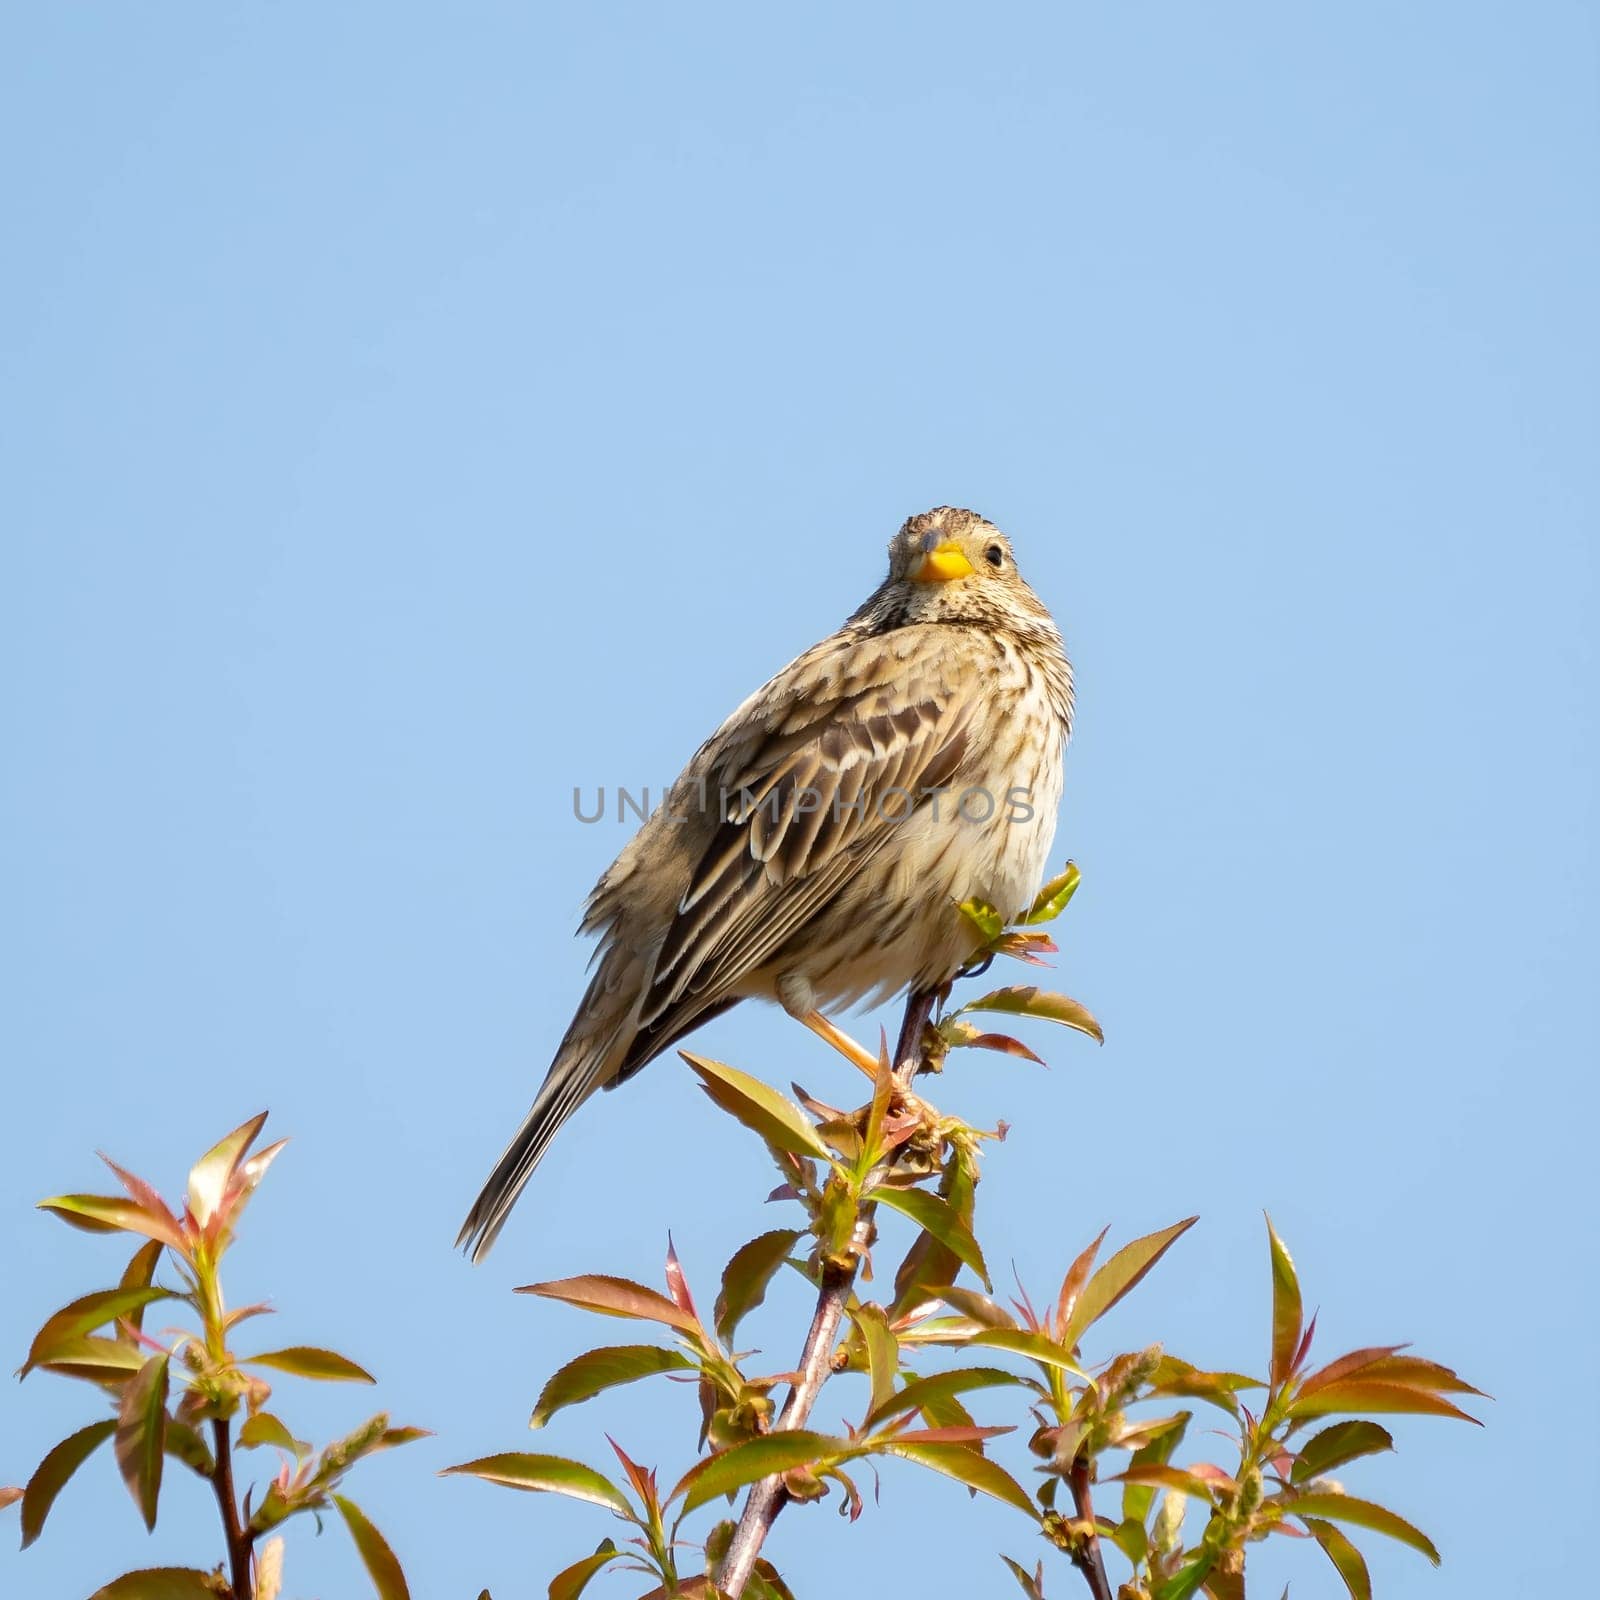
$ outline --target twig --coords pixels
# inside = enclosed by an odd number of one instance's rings
[[[1097,1522],[1093,1505],[1090,1478],[1090,1462],[1081,1455],[1075,1458],[1067,1476],[1078,1520],[1088,1525],[1080,1547],[1073,1549],[1071,1559],[1083,1574],[1095,1600],[1114,1600],[1101,1553]]]
[[[875,1206],[870,1200],[861,1207],[852,1231],[848,1264],[824,1263],[816,1306],[794,1382],[775,1426],[779,1431],[803,1428],[823,1383],[831,1375],[834,1344],[872,1232]],[[781,1475],[773,1475],[752,1485],[722,1566],[718,1587],[732,1600],[739,1600],[770,1529],[790,1498]],[[908,997],[896,1051],[895,1075],[898,1089],[906,1090],[921,1062],[921,1038],[935,998],[932,993],[914,992]]]
[[[241,1525],[232,1472],[230,1428],[227,1419],[214,1418],[212,1423],[215,1448],[215,1468],[211,1479],[223,1520],[230,1572],[230,1600],[253,1600],[253,1580],[251,1568],[252,1532]]]

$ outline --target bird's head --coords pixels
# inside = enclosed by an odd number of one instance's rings
[[[1049,625],[1048,612],[1018,572],[1009,539],[988,520],[969,510],[943,506],[909,518],[889,544],[889,576],[856,616],[873,628],[885,629],[919,623],[957,622],[1026,624],[1041,618]]]

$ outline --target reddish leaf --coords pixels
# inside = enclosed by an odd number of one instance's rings
[[[689,1317],[698,1323],[698,1317],[688,1285],[669,1233],[665,1269],[665,1275],[669,1293],[674,1303]]]
[[[1103,1481],[1168,1488],[1210,1504],[1217,1488],[1238,1488],[1233,1479],[1219,1469],[1203,1463],[1185,1470],[1155,1461],[1133,1466],[1109,1477]],[[1202,1473],[1200,1466],[1208,1468]]]
[[[1075,1301],[1072,1311],[1059,1341],[1068,1348],[1075,1346],[1090,1326],[1137,1286],[1177,1239],[1198,1221],[1198,1217],[1191,1217],[1179,1223],[1142,1237],[1123,1247],[1095,1272]]]
[[[198,1223],[204,1228],[220,1208],[227,1190],[246,1151],[259,1133],[269,1114],[263,1111],[228,1134],[208,1151],[191,1171],[187,1189],[189,1209]]]
[[[1396,1383],[1372,1381],[1359,1377],[1349,1381],[1330,1384],[1310,1395],[1297,1398],[1288,1408],[1288,1416],[1297,1421],[1342,1413],[1403,1414],[1443,1416],[1478,1424],[1477,1420],[1437,1394]]]
[[[957,1023],[956,1028],[962,1031],[957,1035],[949,1038],[950,1047],[982,1049],[1026,1059],[1040,1065],[1045,1065],[1044,1059],[1023,1043],[1013,1037],[997,1033],[979,1031],[969,1024]]]
[[[1269,1215],[1267,1219],[1272,1269],[1272,1331],[1270,1381],[1274,1391],[1281,1388],[1293,1371],[1293,1360],[1301,1339],[1302,1317],[1302,1297],[1292,1258],[1273,1227]]]
[[[151,1357],[124,1388],[114,1436],[114,1447],[118,1465],[148,1529],[154,1529],[163,1468],[169,1356],[165,1351]]]
[[[1091,1271],[1099,1249],[1109,1231],[1109,1225],[1078,1255],[1064,1277],[1058,1297],[1055,1321],[1057,1331],[1066,1328]]]
[[[155,1214],[127,1199],[83,1194],[69,1194],[52,1197],[38,1203],[38,1208],[51,1212],[73,1226],[88,1232],[128,1231],[155,1239],[186,1255],[189,1247],[167,1213]]]
[[[703,1333],[699,1323],[667,1297],[633,1281],[608,1275],[587,1274],[560,1280],[549,1281],[520,1287],[515,1292],[532,1294],[570,1304],[595,1313],[638,1320],[654,1320],[694,1336]]]

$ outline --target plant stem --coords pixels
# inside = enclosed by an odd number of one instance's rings
[[[775,1426],[779,1431],[803,1428],[823,1383],[831,1374],[835,1341],[873,1230],[874,1204],[869,1201],[860,1208],[852,1232],[847,1264],[825,1262],[821,1274],[817,1302],[794,1382]],[[750,1490],[721,1569],[717,1587],[732,1600],[739,1600],[767,1535],[789,1498],[780,1474],[757,1481]],[[908,997],[895,1057],[897,1087],[907,1089],[921,1062],[921,1037],[936,995],[930,992],[914,992]]]
[[[254,1600],[251,1561],[253,1534],[241,1524],[232,1471],[230,1424],[225,1418],[214,1418],[212,1423],[215,1452],[215,1465],[212,1482],[223,1520],[230,1573],[230,1600]]]
[[[1095,1600],[1114,1600],[1102,1558],[1090,1482],[1090,1463],[1084,1456],[1078,1456],[1069,1470],[1068,1479],[1078,1519],[1088,1525],[1081,1549],[1072,1552],[1072,1560],[1083,1574]]]

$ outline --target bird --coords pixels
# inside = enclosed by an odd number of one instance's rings
[[[943,505],[909,518],[890,541],[888,575],[838,630],[802,653],[736,708],[696,752],[670,790],[600,878],[586,904],[580,932],[597,936],[592,978],[527,1116],[474,1202],[456,1241],[476,1262],[488,1252],[555,1133],[596,1090],[618,1086],[701,1024],[747,998],[771,1000],[871,1072],[877,1063],[834,1024],[829,1013],[907,993],[931,998],[971,961],[983,938],[959,906],[979,899],[1012,921],[1029,907],[1043,877],[1063,789],[1063,764],[1074,716],[1074,676],[1057,623],[1018,570],[1009,538],[977,512]]]

